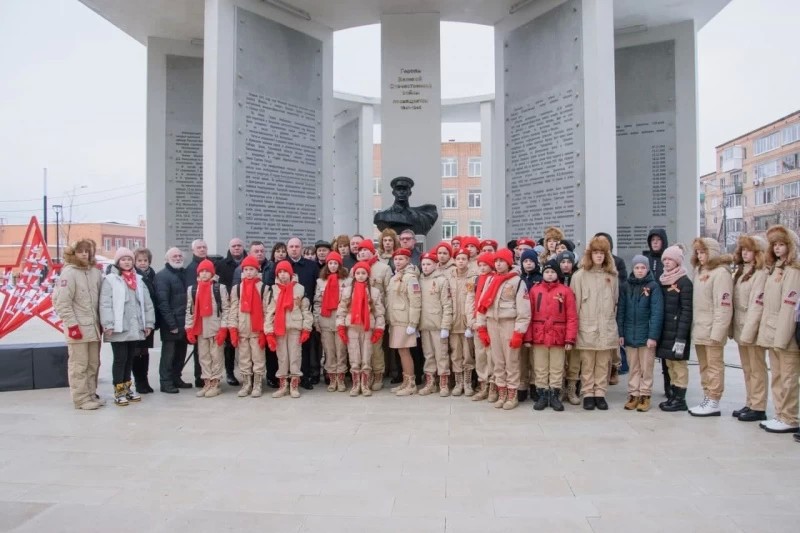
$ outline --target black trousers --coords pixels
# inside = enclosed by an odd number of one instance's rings
[[[226,375],[230,376],[234,375],[235,359],[235,349],[231,343],[229,339],[227,339],[224,345],[224,360]]]
[[[142,383],[146,383],[148,379],[149,367],[149,351],[147,347],[140,344],[133,359],[132,370],[133,377],[137,384]]]
[[[139,347],[139,341],[129,341],[125,342],[111,342],[111,346],[113,355],[112,372],[113,385],[121,384],[131,380],[133,361]]]
[[[304,379],[310,379],[312,376],[312,351],[311,347],[312,343],[310,338],[309,340],[302,344],[301,351],[302,356],[301,363],[301,370]]]
[[[311,377],[319,378],[322,374],[322,359],[323,353],[321,341],[321,336],[320,332],[316,330],[312,330],[310,339],[309,339],[308,344],[310,344],[311,354]]]
[[[266,359],[267,379],[273,381],[277,381],[276,374],[278,370],[278,364],[277,353],[271,350],[267,346],[266,351]]]
[[[162,344],[161,357],[159,367],[160,380],[162,384],[177,384],[180,380],[188,345],[186,341],[174,340],[176,341],[164,341]]]

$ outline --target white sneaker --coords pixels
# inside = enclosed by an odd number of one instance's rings
[[[706,397],[705,396],[703,402],[699,405],[690,409],[689,410],[689,415],[700,417],[721,416],[721,412],[719,406],[719,402]]]
[[[777,419],[773,419],[766,423],[764,428],[766,432],[775,433],[794,433],[798,431],[798,426],[791,426]]]
[[[765,429],[768,423],[769,424],[774,422],[778,422],[777,418],[772,418],[771,420],[767,421],[763,421],[759,423],[759,427],[763,429]]]

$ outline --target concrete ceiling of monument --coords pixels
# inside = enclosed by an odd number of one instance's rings
[[[284,0],[284,2],[308,12],[313,20],[335,30],[339,30],[379,22],[381,13],[440,12],[442,20],[493,25],[509,15],[509,9],[520,0]],[[203,37],[204,13],[204,0],[79,0],[84,4],[141,43],[146,44],[148,36],[187,40]],[[694,18],[699,29],[731,0],[613,0],[616,29],[642,25],[652,27]],[[532,0],[531,4],[544,3],[552,0]]]

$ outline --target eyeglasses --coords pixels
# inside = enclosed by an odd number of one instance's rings
[[[400,240],[405,241],[410,240],[414,240],[414,238],[410,237],[400,237]]]

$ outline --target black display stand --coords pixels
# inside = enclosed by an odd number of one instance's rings
[[[67,387],[68,383],[67,365],[68,355],[66,343],[44,343],[0,345],[0,391],[11,391]]]

